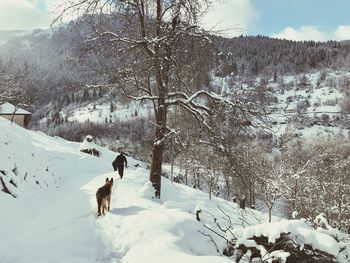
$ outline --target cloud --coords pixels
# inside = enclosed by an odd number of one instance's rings
[[[273,33],[272,37],[283,39],[299,41],[308,40],[320,41],[324,41],[327,40],[327,36],[316,27],[314,26],[303,26],[298,29],[294,29],[293,27],[287,27],[282,31],[280,33],[274,34]]]
[[[272,34],[272,37],[283,39],[299,41],[310,40],[318,41],[337,40],[339,41],[344,40],[350,40],[350,25],[341,25],[336,28],[333,32],[327,32],[319,30],[316,26],[303,26],[298,29],[291,27],[287,27],[279,33],[275,34]]]
[[[334,33],[335,39],[338,40],[350,40],[350,25],[345,26],[343,25],[339,26],[338,26]]]
[[[26,0],[28,1],[34,5],[34,6],[40,10],[45,11],[47,11],[47,5],[45,1],[46,0]]]
[[[44,1],[20,0],[0,0],[0,30],[9,30],[22,29],[26,30],[38,28],[45,28],[49,27],[51,18],[49,14],[45,10]]]
[[[215,7],[210,10],[204,17],[201,21],[202,26],[206,29],[216,31],[220,31],[223,35],[232,37],[233,36],[237,36],[242,34],[256,17],[257,17],[257,13],[253,6],[250,0],[224,0],[216,2]]]

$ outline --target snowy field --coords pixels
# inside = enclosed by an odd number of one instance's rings
[[[102,157],[98,158],[79,152],[79,143],[72,143],[59,138],[53,138],[40,133],[25,130],[0,118],[0,175],[14,196],[0,192],[1,222],[0,227],[1,263],[42,263],[46,262],[85,263],[91,262],[112,263],[122,262],[127,263],[140,262],[144,263],[185,262],[212,263],[231,262],[233,260],[221,255],[227,241],[207,230],[208,228],[219,231],[213,219],[217,217],[217,222],[224,226],[227,221],[219,208],[231,217],[239,242],[244,243],[251,233],[264,232],[271,238],[276,237],[277,233],[273,231],[274,227],[268,224],[242,232],[241,228],[267,222],[267,215],[257,211],[239,209],[236,204],[217,198],[209,200],[207,194],[183,185],[171,184],[169,180],[162,178],[162,189],[161,200],[153,199],[153,189],[148,181],[148,171],[144,163],[128,158],[128,165],[122,181],[112,169],[111,163],[117,154],[101,147]],[[97,218],[96,190],[103,185],[106,177],[115,179],[112,194],[111,210],[104,216]],[[319,241],[318,248],[326,248],[331,252],[338,251],[339,247],[328,248],[330,239],[314,232],[309,242]],[[294,225],[280,221],[279,228],[293,229],[310,234],[302,222],[294,221]],[[195,211],[201,209],[200,222],[195,219]],[[213,240],[209,239],[208,234],[212,236]],[[275,217],[274,221],[281,220]]]
[[[146,105],[140,105],[140,103],[132,101],[126,105],[115,105],[116,110],[110,113],[110,104],[106,104],[96,105],[95,110],[92,103],[87,105],[88,106],[77,108],[79,109],[68,110],[62,114],[65,115],[69,114],[68,120],[71,121],[84,122],[88,120],[92,122],[103,123],[110,120],[113,122],[127,121],[134,120],[140,118],[146,118],[151,116],[151,107]]]

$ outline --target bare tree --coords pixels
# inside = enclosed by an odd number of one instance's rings
[[[109,60],[98,69],[104,73],[108,71],[108,81],[102,85],[121,89],[130,97],[138,101],[149,101],[153,104],[155,123],[155,137],[152,152],[150,179],[155,189],[155,196],[160,199],[161,189],[161,167],[167,138],[174,133],[174,129],[168,126],[168,113],[170,108],[176,106],[188,111],[195,119],[201,128],[211,130],[208,120],[213,112],[210,105],[218,103],[235,106],[230,100],[207,90],[203,90],[200,84],[200,76],[190,74],[204,65],[201,60],[210,58],[213,44],[208,33],[199,26],[199,20],[209,7],[212,1],[204,0],[174,0],[170,1],[156,0],[85,0],[81,1],[71,1],[65,6],[61,17],[69,12],[74,11],[91,18],[91,14],[97,14],[96,21],[100,23],[94,27],[97,32],[96,36],[88,41],[89,46],[98,46],[101,54],[109,54]],[[108,18],[114,18],[120,27],[115,30],[106,23],[101,23]],[[118,63],[111,61],[118,56]]]
[[[283,197],[282,178],[285,172],[283,165],[267,161],[269,163],[265,166],[270,166],[269,172],[264,174],[260,174],[257,181],[258,194],[259,198],[268,210],[269,222],[271,222],[272,218],[272,211],[276,203]]]

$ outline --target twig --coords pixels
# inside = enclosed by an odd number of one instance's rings
[[[228,240],[226,237],[225,237],[212,229],[205,225],[203,225],[204,227],[217,235],[225,240],[229,243],[233,245],[235,244],[231,242],[233,241]]]
[[[218,246],[214,240],[211,235],[207,234],[202,231],[200,231],[198,232],[205,236],[210,238],[211,242],[212,241],[216,248],[216,250],[219,254],[220,251]]]

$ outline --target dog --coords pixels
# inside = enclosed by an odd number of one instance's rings
[[[102,215],[101,214],[101,208],[102,210],[102,214],[105,215],[105,209],[109,211],[110,209],[111,196],[113,184],[113,178],[110,179],[106,178],[105,185],[99,188],[96,193],[96,197],[98,206],[98,216]]]

